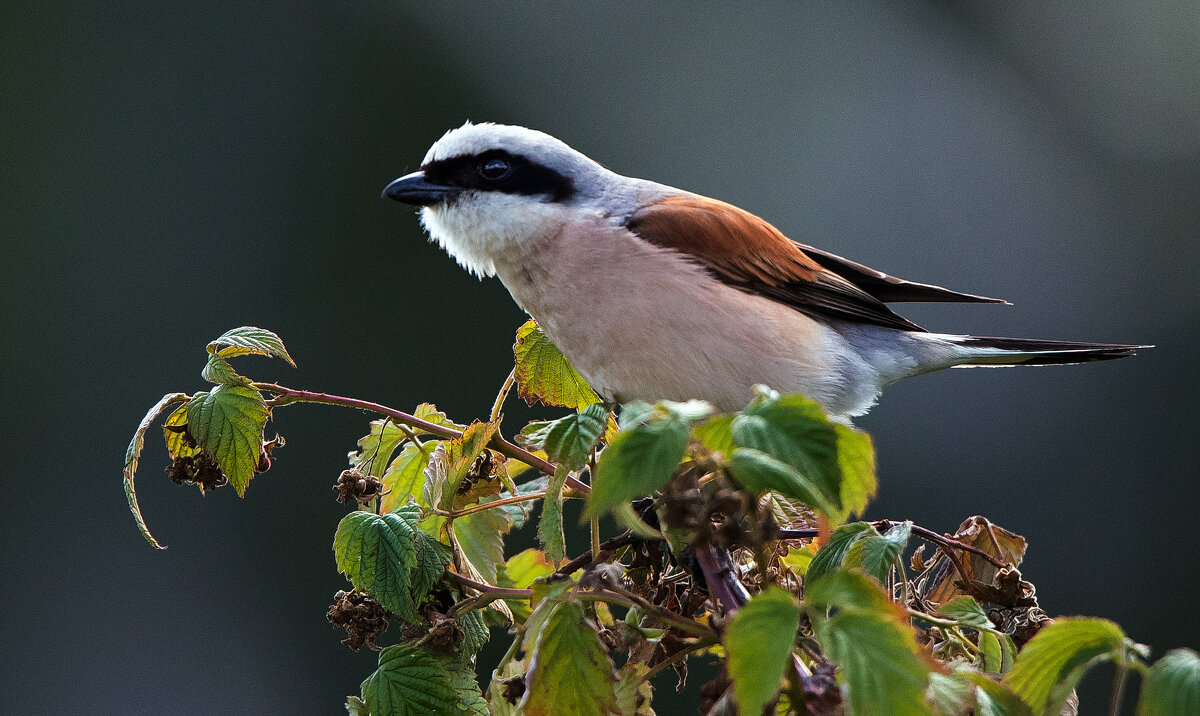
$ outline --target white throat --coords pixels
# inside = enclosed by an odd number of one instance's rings
[[[455,203],[424,207],[421,212],[422,223],[431,237],[464,268],[479,277],[495,276],[495,261],[500,257],[525,254],[544,237],[556,233],[566,219],[564,206],[526,196],[489,192],[472,192],[459,197]]]

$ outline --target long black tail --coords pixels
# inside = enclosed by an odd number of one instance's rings
[[[1071,364],[1115,359],[1135,355],[1137,349],[1154,347],[1149,345],[1112,344],[1015,338],[963,336],[955,336],[954,341],[963,351],[962,366],[999,366]]]

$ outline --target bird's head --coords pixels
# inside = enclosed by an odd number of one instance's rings
[[[421,207],[421,219],[431,237],[466,268],[477,275],[493,275],[495,259],[552,233],[572,215],[595,208],[623,179],[549,134],[521,127],[486,123],[468,123],[447,133],[428,150],[419,170],[394,180],[385,189],[382,195],[403,203]]]

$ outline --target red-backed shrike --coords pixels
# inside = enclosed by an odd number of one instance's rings
[[[383,196],[421,208],[421,221],[431,236],[466,269],[479,276],[496,276],[600,395],[615,401],[701,398],[728,412],[746,405],[756,384],[809,395],[840,420],[866,413],[884,386],[904,378],[954,366],[1042,365],[1086,362],[1127,356],[1140,346],[955,335],[930,332],[889,310],[885,302],[924,301],[999,303],[1003,301],[900,279],[789,239],[764,219],[730,204],[650,181],[618,175],[547,134],[517,126],[469,123],[446,134],[431,147],[418,171],[390,182]]]

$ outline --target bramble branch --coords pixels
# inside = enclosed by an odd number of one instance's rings
[[[387,416],[398,422],[445,439],[461,438],[462,432],[454,428],[429,422],[415,416],[378,403],[324,393],[293,389],[274,383],[252,383],[253,388],[274,393],[276,397],[264,401],[269,409],[294,403],[314,403],[361,409]],[[507,457],[521,461],[549,475],[553,475],[556,468],[554,464],[510,442],[497,433],[488,446]],[[590,494],[590,487],[573,477],[568,476],[566,485],[583,494]]]

